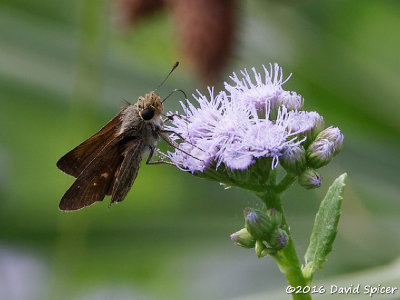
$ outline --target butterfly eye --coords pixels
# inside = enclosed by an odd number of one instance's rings
[[[149,108],[142,110],[141,115],[141,117],[145,120],[149,120],[153,118],[154,114],[154,110],[150,108]]]

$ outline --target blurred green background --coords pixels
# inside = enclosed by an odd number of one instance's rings
[[[182,88],[189,94],[203,86],[190,71],[177,47],[173,21],[167,12],[161,12],[132,27],[122,29],[114,24],[115,12],[107,1],[1,0],[0,5],[0,299],[279,299],[290,299],[284,292],[286,281],[271,258],[257,259],[253,252],[234,246],[228,236],[243,226],[242,209],[246,206],[261,206],[251,194],[235,189],[225,190],[215,183],[196,178],[169,166],[142,166],[135,184],[125,201],[108,209],[108,199],[73,214],[58,211],[58,201],[74,179],[55,168],[57,159],[96,131],[118,112],[125,99],[131,102],[158,85],[176,60],[182,60],[182,65],[159,91],[164,96],[174,88]],[[240,1],[234,55],[224,77],[225,81],[232,71],[277,61],[284,69],[284,74],[294,73],[284,88],[304,95],[306,109],[319,111],[328,124],[340,127],[346,137],[343,151],[330,165],[320,170],[325,182],[317,191],[305,191],[296,184],[284,197],[284,205],[297,249],[301,258],[307,246],[315,212],[330,183],[343,172],[349,173],[337,238],[324,269],[316,273],[316,284],[378,283],[400,287],[400,266],[398,261],[400,246],[400,174],[400,55],[400,1],[359,1],[336,0],[320,1],[259,1]],[[177,96],[166,102],[166,111],[178,109]]]

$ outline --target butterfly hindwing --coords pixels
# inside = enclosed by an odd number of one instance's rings
[[[137,132],[135,128],[131,130],[127,130],[122,134],[116,137],[106,145],[80,174],[70,188],[66,192],[61,200],[59,207],[62,210],[76,210],[92,204],[98,201],[102,201],[106,195],[112,195],[112,202],[118,202],[122,201],[128,192],[138,172],[140,161],[142,156],[139,152],[143,151],[143,140],[138,136],[134,136],[133,132]]]
[[[124,159],[119,169],[116,174],[115,180],[113,184],[111,203],[116,202],[121,202],[125,197],[129,191],[138,173],[139,168],[144,148],[144,143],[142,139],[137,139],[127,143],[123,153]]]
[[[97,201],[102,201],[113,182],[115,173],[122,162],[124,158],[120,155],[118,147],[112,142],[101,151],[80,174],[70,188],[66,192],[62,198],[59,207],[62,210],[76,210],[92,204]],[[109,158],[113,156],[113,160]]]

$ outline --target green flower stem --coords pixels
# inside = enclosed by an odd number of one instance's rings
[[[290,234],[288,225],[287,225],[281,202],[279,195],[284,190],[280,191],[285,187],[289,187],[295,180],[292,175],[287,175],[278,185],[280,192],[271,191],[263,193],[258,193],[257,196],[266,204],[267,208],[274,208],[282,214],[282,221],[283,229],[289,234],[289,241],[286,247],[272,255],[279,267],[282,273],[284,273],[289,284],[294,287],[301,286],[303,287],[307,285],[307,281],[304,277],[301,269],[301,265],[296,252],[293,241]],[[292,294],[293,299],[298,300],[307,300],[312,298],[310,294],[300,294]]]
[[[286,175],[281,181],[278,185],[276,185],[274,189],[276,193],[280,194],[285,191],[293,184],[296,179],[296,176],[290,174],[286,174]]]

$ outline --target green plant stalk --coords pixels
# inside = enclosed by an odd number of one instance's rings
[[[288,282],[292,287],[299,287],[297,286],[306,287],[307,282],[303,275],[300,262],[292,240],[281,203],[280,194],[284,191],[295,181],[296,177],[291,175],[286,175],[278,185],[274,185],[274,187],[263,193],[257,193],[257,195],[265,204],[267,208],[274,208],[282,214],[282,222],[283,228],[287,233],[289,237],[289,241],[286,247],[272,255],[276,262],[281,272],[285,275]],[[311,294],[301,294],[303,293],[295,294],[293,292],[292,297],[296,300],[306,300],[311,299]]]

